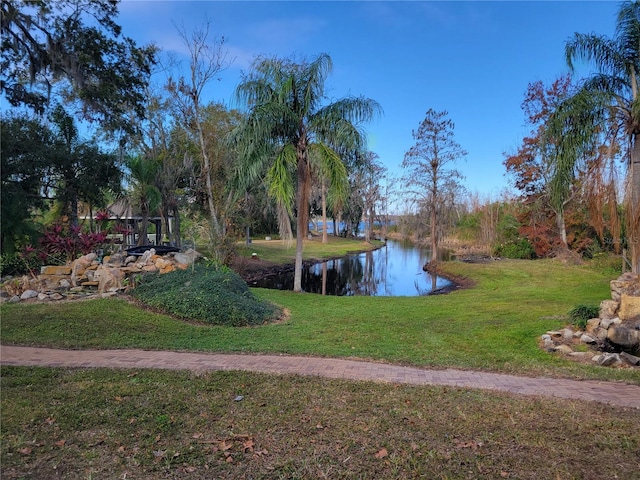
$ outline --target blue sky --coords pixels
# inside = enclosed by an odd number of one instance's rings
[[[455,139],[469,154],[455,166],[466,176],[463,183],[469,191],[495,200],[510,186],[503,164],[504,152],[514,152],[527,132],[521,105],[528,83],[539,80],[548,83],[568,71],[564,58],[564,43],[576,32],[612,36],[619,3],[612,1],[500,1],[411,1],[405,2],[365,1],[287,2],[122,0],[118,22],[123,26],[123,34],[142,44],[154,42],[163,50],[173,52],[186,63],[184,44],[175,25],[183,25],[187,33],[203,26],[205,18],[210,19],[212,36],[224,37],[229,57],[235,61],[209,89],[207,101],[217,101],[232,106],[233,90],[256,55],[311,58],[322,52],[331,55],[334,69],[326,84],[328,96],[335,99],[348,95],[363,95],[379,102],[384,110],[383,116],[367,126],[369,149],[377,153],[391,174],[400,175],[404,154],[414,143],[411,133],[423,119],[428,109],[447,110],[455,125]],[[586,66],[577,71],[577,78],[589,74]]]

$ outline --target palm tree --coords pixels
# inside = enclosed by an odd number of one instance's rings
[[[145,245],[147,242],[147,234],[148,220],[150,213],[154,211],[160,206],[162,198],[161,192],[156,185],[156,180],[161,168],[161,164],[155,159],[142,156],[134,156],[129,158],[128,165],[130,171],[131,187],[131,203],[140,205],[141,214],[142,220],[137,245]]]
[[[590,61],[598,70],[584,81],[579,91],[561,108],[556,120],[568,129],[560,146],[563,152],[559,159],[562,163],[558,169],[558,184],[562,185],[577,158],[596,137],[604,133],[612,139],[622,139],[626,154],[628,183],[627,204],[628,243],[631,250],[631,265],[633,273],[640,273],[640,101],[638,97],[638,80],[637,75],[640,70],[640,1],[622,3],[618,14],[614,39],[592,34],[577,34],[566,44],[565,51],[568,64],[572,70],[576,60]]]
[[[357,126],[362,122],[371,120],[381,109],[376,101],[362,97],[347,97],[324,106],[324,82],[333,68],[329,55],[321,54],[312,61],[297,63],[291,60],[274,58],[257,58],[251,73],[246,76],[236,90],[236,98],[250,109],[245,120],[236,130],[234,137],[239,146],[246,175],[255,177],[266,170],[266,179],[270,195],[292,215],[294,196],[297,222],[294,291],[301,292],[302,253],[303,240],[308,228],[309,200],[313,173],[328,180],[330,190],[345,190],[347,174],[340,155],[344,151],[362,150],[364,146],[364,136]]]

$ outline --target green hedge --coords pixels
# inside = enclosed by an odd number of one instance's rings
[[[151,307],[185,319],[200,321],[213,325],[236,326],[258,325],[278,318],[282,311],[272,304],[256,299],[244,281],[235,272],[223,267],[196,265],[194,269],[180,270],[166,274],[148,274],[143,276],[138,286],[132,291],[132,295],[141,302]]]

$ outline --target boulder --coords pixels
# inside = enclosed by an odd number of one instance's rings
[[[620,353],[620,357],[622,360],[630,365],[635,366],[640,366],[640,357],[635,356],[623,351],[623,352]]]
[[[125,263],[125,255],[122,253],[118,252],[104,258],[103,263],[106,264],[113,266],[123,266]]]
[[[600,318],[595,318],[587,321],[586,330],[587,333],[592,333],[600,326],[601,322]]]
[[[143,253],[142,257],[141,255],[140,257],[136,263],[142,264],[144,265],[150,262],[152,257],[156,254],[155,249],[151,248]]]
[[[569,346],[564,344],[562,344],[555,347],[554,351],[557,352],[565,354],[569,354],[573,353],[573,349]]]
[[[640,331],[621,325],[614,325],[609,328],[607,332],[607,338],[610,342],[623,348],[633,349],[640,347]]]
[[[82,277],[87,269],[91,264],[98,256],[94,253],[90,253],[79,258],[74,261],[71,266],[71,282],[73,286],[77,286],[78,282]]]
[[[156,259],[154,263],[157,268],[162,271],[164,269],[172,265],[172,262],[168,258],[160,257]]]
[[[621,364],[621,360],[619,354],[615,353],[604,353],[593,358],[597,358],[595,361],[600,365],[605,366],[609,366]]]
[[[640,297],[636,296],[632,296],[624,293],[621,296],[619,311],[618,312],[618,316],[623,322],[631,320],[636,320],[640,319]]]
[[[28,289],[30,290],[26,290],[20,295],[20,299],[23,300],[34,298],[38,296],[38,292],[34,290]]]
[[[41,267],[41,275],[67,276],[71,274],[71,267],[67,265],[63,266],[45,266]]]
[[[600,304],[599,314],[599,318],[603,319],[610,318],[615,318],[619,303],[613,300],[603,300]]]
[[[98,292],[103,293],[113,289],[122,289],[122,281],[125,277],[124,273],[118,268],[111,268],[107,266],[103,266],[98,269],[99,275]]]
[[[174,258],[177,263],[185,265],[190,265],[194,263],[198,257],[199,253],[198,255],[194,250],[190,249],[185,252],[181,253],[175,253]]]

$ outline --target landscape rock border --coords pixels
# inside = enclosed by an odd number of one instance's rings
[[[100,262],[96,253],[90,253],[75,260],[71,265],[57,266],[43,266],[39,275],[3,279],[1,300],[13,303],[24,301],[58,301],[81,298],[101,298],[115,295],[126,291],[135,285],[137,275],[156,272],[163,274],[180,269],[187,269],[199,259],[202,255],[190,248],[184,252],[172,252],[159,256],[152,247],[141,256],[127,255],[123,253],[117,253],[106,257]]]
[[[640,368],[640,275],[629,273],[625,273],[615,280],[610,281],[611,299],[604,300],[599,304],[599,317],[588,320],[584,329],[578,329],[572,326],[568,326],[563,329],[554,331],[548,331],[540,337],[541,345],[545,350],[562,354],[574,360],[591,362],[604,366]]]

